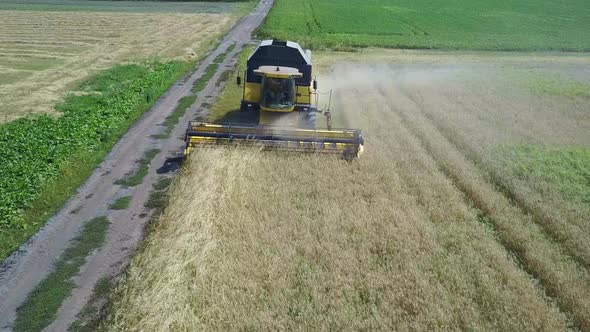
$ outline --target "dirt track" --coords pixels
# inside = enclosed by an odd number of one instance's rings
[[[76,281],[77,287],[72,294],[63,304],[54,323],[45,330],[64,332],[87,301],[96,282],[103,276],[116,275],[121,271],[143,234],[144,227],[149,218],[149,211],[145,211],[144,205],[154,184],[161,176],[156,171],[166,163],[167,158],[178,156],[183,148],[182,138],[187,122],[203,111],[202,105],[211,102],[219,91],[215,83],[224,69],[234,63],[234,57],[250,39],[251,33],[262,21],[272,5],[272,1],[262,1],[249,15],[245,17],[227,34],[218,47],[199,63],[195,70],[187,79],[178,81],[129,131],[116,145],[106,159],[61,211],[48,221],[44,227],[24,245],[4,262],[0,269],[0,330],[9,330],[15,318],[15,311],[29,293],[51,270],[53,263],[79,231],[83,222],[99,216],[107,216],[111,221],[106,243],[96,252],[88,258]],[[163,127],[159,125],[174,109],[180,98],[189,94],[193,84],[203,73],[216,56],[226,51],[233,42],[238,46],[228,55],[197,100],[180,120],[169,139],[154,139],[153,136],[162,133]],[[141,185],[126,189],[113,183],[135,168],[137,162],[146,151],[157,147],[161,152],[151,162],[149,172]],[[128,195],[132,197],[129,208],[123,211],[108,210],[109,205],[117,198]]]

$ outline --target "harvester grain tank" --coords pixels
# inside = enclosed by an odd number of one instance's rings
[[[261,145],[269,149],[310,152],[332,153],[341,154],[347,157],[357,157],[363,150],[363,137],[359,129],[332,129],[330,107],[319,110],[317,106],[318,100],[317,82],[312,76],[311,51],[304,52],[296,42],[267,40],[262,42],[248,58],[243,83],[241,76],[237,76],[237,84],[243,88],[240,112],[259,112],[257,124],[190,122],[186,134],[186,147],[185,154],[189,154],[192,149],[199,146],[238,143],[244,145]],[[316,118],[318,114],[326,119],[326,129],[316,128]]]

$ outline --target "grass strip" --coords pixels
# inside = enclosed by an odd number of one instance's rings
[[[147,208],[152,209],[159,209],[164,207],[166,203],[167,194],[163,191],[153,191],[150,195],[148,201],[143,205]]]
[[[220,64],[221,64],[227,55],[228,54],[235,48],[236,44],[231,44],[225,52],[219,54],[213,61],[213,63]]]
[[[196,101],[197,97],[196,95],[192,95],[186,96],[180,99],[178,104],[173,112],[168,116],[166,118],[163,124],[165,128],[163,133],[154,136],[154,138],[160,139],[169,138],[172,131],[178,122],[180,118],[184,115],[187,109]]]
[[[15,331],[40,331],[49,325],[55,318],[57,312],[65,298],[69,296],[72,290],[75,286],[73,279],[79,272],[81,267],[86,261],[87,256],[104,243],[110,222],[106,217],[98,217],[85,223],[80,235],[72,241],[69,248],[67,248],[54,265],[54,271],[47,276],[28,296],[24,303],[17,310],[17,315],[14,327]]]
[[[126,196],[118,198],[114,203],[113,202],[110,206],[110,209],[117,210],[122,210],[126,209],[129,205],[131,198],[131,196]]]
[[[80,312],[77,316],[77,320],[68,328],[68,331],[79,332],[92,332],[97,330],[101,319],[104,313],[105,306],[108,302],[108,298],[110,293],[113,288],[113,282],[107,277],[103,277],[98,280],[95,286],[90,300]]]
[[[233,70],[229,69],[230,70],[225,70],[220,76],[219,80],[216,82],[216,86],[220,86],[229,80],[233,72]]]
[[[203,90],[206,86],[208,82],[214,75],[219,65],[214,62],[207,67],[205,72],[201,78],[196,81],[191,90],[193,93],[197,94]]]
[[[119,185],[126,188],[135,186],[142,183],[149,170],[149,165],[153,159],[160,151],[158,148],[149,150],[145,153],[143,158],[137,161],[139,167],[135,171],[128,174],[123,178],[116,181],[114,184]]]
[[[223,61],[229,52],[230,53],[235,48],[236,44],[231,44],[225,52],[218,55],[206,69],[202,77],[197,80],[193,86],[191,91],[196,94],[197,94],[205,88],[209,80],[213,77],[219,66]]]
[[[147,208],[160,210],[165,207],[167,202],[168,196],[167,189],[172,182],[172,178],[163,178],[153,185],[153,191],[151,192],[147,202],[143,205]]]
[[[168,187],[172,182],[172,178],[166,177],[165,178],[161,178],[158,182],[153,185],[154,190],[163,190],[168,188]]]
[[[224,54],[228,54],[232,52],[235,48],[237,44],[233,43],[235,44],[230,45]]]

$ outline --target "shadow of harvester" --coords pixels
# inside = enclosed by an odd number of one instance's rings
[[[226,123],[245,124],[250,124],[254,125],[258,124],[259,116],[259,111],[255,110],[251,111],[240,111],[239,109],[235,109],[228,112],[213,122],[220,124]]]

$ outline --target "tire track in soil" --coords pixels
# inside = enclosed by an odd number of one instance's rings
[[[590,298],[587,282],[588,271],[571,260],[569,255],[563,253],[559,244],[550,238],[538,224],[531,223],[526,231],[534,232],[536,237],[547,240],[554,256],[552,260],[567,262],[566,267],[574,272],[571,278],[578,285],[586,285],[572,290],[571,280],[559,280],[559,272],[552,273],[551,269],[543,270],[542,258],[535,255],[535,248],[528,247],[526,236],[530,238],[530,234],[522,234],[519,242],[515,239],[511,240],[507,234],[520,232],[511,225],[509,220],[501,221],[507,217],[500,214],[506,209],[510,212],[520,214],[520,218],[528,219],[525,212],[485,179],[478,168],[449,141],[429,119],[424,116],[419,100],[404,91],[404,95],[415,107],[409,111],[404,111],[394,105],[391,98],[387,98],[389,94],[381,85],[378,89],[379,93],[385,96],[386,103],[398,116],[403,124],[421,143],[423,148],[433,159],[442,173],[465,195],[466,203],[478,209],[483,217],[491,221],[491,225],[498,236],[499,242],[507,251],[517,259],[517,265],[528,275],[533,279],[538,281],[538,285],[550,299],[555,301],[563,313],[571,319],[577,329],[590,328],[590,321],[588,315],[590,306],[585,299]],[[486,202],[487,198],[497,200],[508,206],[499,207],[492,202]],[[477,193],[477,190],[482,184],[486,186],[485,190],[488,194]],[[471,179],[462,178],[461,175],[470,175]],[[417,118],[413,119],[409,113],[413,114]],[[422,123],[424,127],[420,127],[417,123]],[[447,158],[439,154],[446,154]],[[437,137],[429,137],[429,134]]]
[[[490,166],[486,166],[486,163],[470,145],[463,141],[459,135],[453,133],[452,128],[444,125],[436,120],[431,113],[424,111],[424,100],[422,96],[418,94],[407,93],[408,97],[416,104],[421,115],[430,122],[446,140],[452,144],[463,156],[478,168],[494,187],[525,214],[532,216],[532,220],[541,227],[548,238],[553,242],[563,247],[569,257],[586,269],[590,270],[590,250],[584,246],[580,247],[577,243],[583,243],[583,240],[577,241],[568,238],[568,234],[583,234],[587,232],[582,229],[577,224],[556,222],[554,217],[547,214],[526,202],[525,198],[515,193],[505,181]],[[467,109],[470,107],[458,98],[453,98],[453,103]],[[453,96],[445,96],[450,98]]]
[[[508,250],[506,245],[502,242],[496,229],[484,216],[482,211],[476,208],[475,204],[466,199],[465,192],[458,188],[454,180],[438,166],[439,161],[423,146],[422,141],[394,110],[401,106],[391,100],[399,101],[397,96],[393,96],[391,90],[385,90],[378,85],[364,87],[362,91],[357,88],[350,88],[350,94],[367,97],[367,91],[375,91],[370,97],[372,104],[379,105],[384,109],[383,113],[369,115],[365,112],[359,112],[355,117],[362,116],[372,118],[381,117],[387,117],[388,120],[378,121],[355,118],[355,123],[363,128],[370,150],[366,150],[373,155],[360,158],[379,158],[379,154],[388,155],[392,153],[400,154],[399,158],[405,160],[408,156],[392,146],[404,146],[407,150],[418,151],[424,156],[418,161],[416,157],[410,157],[416,164],[412,172],[408,174],[402,172],[397,175],[408,184],[409,189],[417,184],[412,179],[416,173],[427,172],[435,172],[452,190],[456,195],[449,192],[450,210],[460,201],[473,212],[474,219],[470,220],[472,229],[483,232],[490,242],[496,243],[498,250],[503,252],[507,262],[513,270],[518,272],[525,282],[534,290],[540,301],[544,302],[546,306],[560,312],[566,318],[565,322],[570,326],[572,319],[565,310],[560,310],[557,301],[548,298],[543,288],[539,286],[539,281],[524,269],[514,253]],[[434,189],[416,189],[411,191],[413,195],[422,196],[420,192],[424,190],[427,197]],[[417,199],[418,204],[428,211],[432,201],[421,201],[422,197]],[[430,170],[424,169],[422,165],[423,161],[433,166]],[[434,187],[438,188],[430,174],[425,174],[430,180]],[[389,143],[384,150],[383,142],[390,142],[394,140],[395,144]],[[501,267],[494,265],[495,270],[505,272]],[[350,99],[343,104],[350,106]],[[393,162],[390,158],[386,158],[389,162]],[[349,94],[348,89],[344,94]],[[489,261],[494,261],[493,257]],[[372,146],[371,141],[375,142]],[[542,324],[538,326],[546,326]]]

